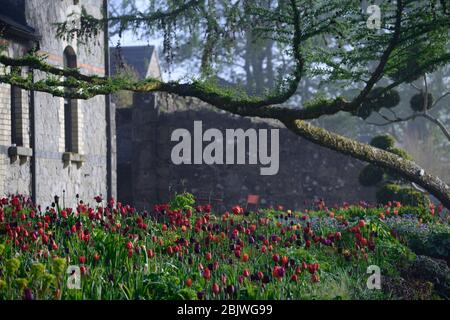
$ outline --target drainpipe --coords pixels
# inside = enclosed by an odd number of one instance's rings
[[[36,179],[37,181],[36,172],[36,142],[35,119],[35,91],[31,90],[29,93],[29,106],[30,128],[30,146],[33,151],[31,159],[30,169],[31,177],[31,196],[34,204],[37,202],[37,186]],[[31,67],[29,71],[31,75],[32,82],[34,82],[34,71]]]
[[[107,200],[115,196],[115,183],[113,177],[113,171],[115,168],[114,164],[113,147],[114,127],[112,124],[115,115],[113,113],[111,102],[111,94],[105,95],[106,123],[107,152]],[[108,25],[108,0],[103,0],[103,14],[105,19],[104,26],[104,54],[105,74],[106,78],[110,76],[110,68],[109,49],[108,32],[109,34]]]

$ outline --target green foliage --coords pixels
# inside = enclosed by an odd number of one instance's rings
[[[49,246],[39,239],[28,251],[24,251],[13,242],[8,242],[0,261],[0,269],[5,270],[0,280],[0,299],[22,299],[25,287],[36,299],[168,299],[172,300],[223,299],[386,299],[392,296],[377,290],[366,290],[367,267],[374,264],[381,268],[383,276],[399,277],[399,262],[416,257],[406,245],[419,246],[404,239],[411,233],[409,224],[402,233],[395,221],[412,222],[414,236],[422,237],[423,230],[428,232],[420,243],[429,254],[449,254],[448,225],[438,224],[438,220],[431,220],[429,225],[438,235],[435,240],[427,229],[419,228],[417,217],[412,208],[353,206],[327,210],[299,212],[269,209],[242,215],[211,213],[192,212],[192,221],[174,219],[161,221],[153,216],[131,211],[124,215],[116,206],[111,212],[112,218],[107,223],[101,219],[90,219],[85,213],[49,218],[45,233],[50,234],[55,245],[50,256],[38,255]],[[29,232],[40,222],[50,216],[50,211],[30,218],[29,212],[33,208],[24,203],[25,220],[12,215],[11,205],[3,206],[7,221],[13,221]],[[71,290],[64,287],[68,277],[66,266],[82,263],[81,290]],[[445,270],[435,264],[426,263],[422,269],[441,293],[442,288],[432,278],[439,278],[441,285]],[[174,211],[194,205],[192,194],[178,194],[172,202]],[[239,249],[234,249],[236,238],[231,230],[238,227],[238,223],[248,225],[249,233],[239,239],[246,244]],[[79,233],[67,234],[67,226],[82,222]],[[424,287],[423,296],[433,294],[434,287]],[[423,275],[418,274],[407,280],[418,281],[423,279]],[[422,296],[420,285],[414,285],[414,292]],[[406,292],[399,290],[399,298],[411,297]],[[92,236],[88,242],[80,238],[80,234]],[[6,241],[7,235],[0,235],[0,242]],[[273,255],[279,255],[281,261],[274,261]],[[262,243],[270,240],[270,249]],[[273,273],[280,265],[282,273]],[[205,276],[205,269],[210,270],[210,277]],[[399,210],[398,217],[394,217],[394,210]],[[226,285],[232,285],[232,291],[227,290]],[[309,271],[317,263],[317,270]],[[307,264],[306,270],[302,270],[303,263]],[[262,272],[264,282],[258,277]],[[307,246],[305,238],[312,242]],[[390,208],[391,216],[386,213]],[[211,223],[214,227],[208,230]]]
[[[419,255],[426,255],[438,259],[442,259],[449,263],[450,263],[450,228],[448,224],[434,222],[430,219],[428,223],[419,224],[417,218],[413,219],[390,219],[388,222],[389,227],[393,230],[394,234],[414,252]]]
[[[420,254],[425,254],[435,258],[443,259],[450,263],[450,235],[449,230],[442,232],[431,232],[425,236],[417,234],[409,234],[408,245],[415,253]]]
[[[417,207],[408,205],[404,205],[399,208],[398,209],[398,215],[401,216],[407,215],[416,217],[417,219],[421,219],[422,222],[426,223],[430,223],[436,220],[436,217],[431,214],[429,208],[425,207]]]
[[[182,210],[191,209],[192,211],[193,206],[195,203],[195,196],[187,192],[185,192],[180,194],[176,194],[175,197],[171,200],[170,205],[171,210]]]
[[[362,186],[372,186],[390,181],[403,182],[396,172],[386,169],[382,169],[371,164],[369,164],[363,168],[359,175],[359,181]],[[404,150],[395,146],[395,141],[393,137],[387,134],[374,137],[371,141],[370,145],[397,155],[404,159],[409,160],[413,158]],[[392,201],[392,194],[393,190],[389,187],[385,191],[386,186],[382,186],[382,190],[378,190],[380,197],[376,196],[379,202],[381,198],[385,204],[388,201]],[[420,195],[415,195],[411,197],[417,197]],[[384,200],[389,198],[391,200]],[[399,190],[400,186],[398,186]]]
[[[413,159],[412,158],[405,150],[397,147],[391,147],[385,150],[388,151],[397,155],[404,159],[409,160]]]
[[[377,190],[376,195],[377,202],[384,204],[389,202],[398,201],[405,205],[416,206],[426,208],[428,208],[431,203],[428,196],[410,187],[402,187],[396,184],[388,183],[383,186]]]

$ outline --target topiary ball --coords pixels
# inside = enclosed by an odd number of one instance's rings
[[[392,90],[384,91],[386,89],[383,87],[377,87],[372,90],[369,94],[366,102],[364,102],[358,110],[357,115],[363,119],[368,118],[373,111],[377,111],[383,108],[392,108],[398,105],[400,101],[400,95],[396,90]]]
[[[360,173],[358,178],[359,182],[362,186],[372,186],[382,181],[383,177],[383,170],[375,165],[370,164],[366,166],[365,166]]]
[[[424,110],[425,100],[425,94],[423,93],[419,93],[414,95],[413,95],[410,100],[410,107],[413,111],[418,112],[422,111]],[[433,97],[431,93],[427,93],[427,109],[431,109],[431,108],[433,104]]]
[[[391,136],[387,134],[383,135],[380,135],[373,138],[370,143],[371,146],[381,149],[386,150],[390,148],[393,148],[395,143],[395,139]]]

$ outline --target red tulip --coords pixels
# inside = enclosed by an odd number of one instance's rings
[[[87,269],[86,268],[85,266],[80,266],[80,271],[82,275],[86,274]]]
[[[186,281],[186,285],[189,287],[191,287],[193,282],[191,278],[188,278]]]
[[[210,261],[212,259],[212,255],[211,252],[207,252],[205,255],[205,259],[208,261]]]
[[[275,278],[279,278],[280,279],[284,276],[285,272],[285,269],[284,268],[279,266],[275,266],[273,270],[273,275]]]
[[[217,295],[218,294],[220,293],[220,288],[218,284],[216,283],[214,283],[212,287],[212,289],[213,293]]]
[[[286,265],[287,264],[289,260],[287,256],[283,256],[281,260],[282,264],[282,265]]]
[[[234,206],[232,209],[233,213],[236,215],[238,215],[244,212],[243,208],[241,208],[241,207],[237,205],[238,206]]]
[[[291,277],[291,281],[294,282],[296,282],[298,279],[297,275],[295,274],[294,273]]]
[[[127,241],[126,248],[129,250],[133,248],[133,245],[131,241],[129,241],[128,243]]]
[[[361,229],[362,228],[366,225],[366,222],[362,219],[360,220],[359,221],[358,225]]]
[[[306,240],[305,246],[307,249],[310,248],[311,244],[311,241],[310,240]]]
[[[305,261],[303,261],[302,264],[302,269],[305,270],[307,269],[307,265]]]
[[[246,252],[242,257],[242,261],[245,262],[247,262],[249,260],[249,256]]]
[[[203,272],[203,277],[208,280],[211,278],[211,273],[209,269],[207,268],[205,268]]]
[[[319,282],[320,280],[320,278],[318,274],[316,273],[312,275],[311,278],[312,282],[315,283]]]
[[[263,279],[264,275],[260,270],[257,274],[258,275],[258,279],[261,280]]]
[[[248,269],[244,269],[243,274],[244,277],[249,277],[250,275],[250,270]]]
[[[85,264],[86,261],[86,257],[84,256],[79,256],[79,263],[81,264]]]

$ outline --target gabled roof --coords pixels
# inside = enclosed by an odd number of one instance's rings
[[[2,0],[1,7],[2,9],[0,15],[0,27],[4,33],[8,37],[14,37],[27,40],[38,40],[40,37],[32,27],[27,24],[25,16],[25,4],[24,0]]]
[[[116,75],[119,69],[125,64],[133,68],[138,74],[140,79],[144,79],[147,75],[148,70],[149,66],[155,47],[153,46],[124,46],[119,48],[113,47],[110,48],[110,53],[111,75]]]

